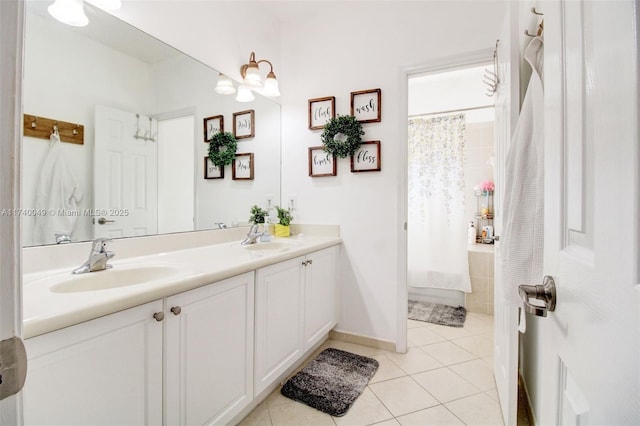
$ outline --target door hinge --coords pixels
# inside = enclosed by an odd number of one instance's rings
[[[23,341],[17,337],[0,341],[0,400],[4,399],[19,392],[23,387],[25,382],[27,369],[27,361],[26,350]]]

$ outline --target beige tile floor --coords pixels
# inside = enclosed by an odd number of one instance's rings
[[[409,350],[405,355],[334,340],[327,341],[318,351],[332,347],[375,358],[379,361],[379,368],[367,387],[344,417],[334,417],[282,396],[279,387],[262,403],[255,408],[240,424],[244,426],[254,425],[267,426],[293,425],[298,426],[325,425],[377,425],[381,426],[400,425],[503,425],[501,413],[492,372],[493,316],[469,312],[463,328],[455,328],[408,320],[408,334]]]

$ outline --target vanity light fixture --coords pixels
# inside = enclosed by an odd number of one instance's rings
[[[232,94],[236,92],[233,82],[228,76],[219,73],[218,81],[216,86],[214,90],[215,92],[220,94],[227,95]]]
[[[254,51],[250,55],[249,63],[241,66],[241,74],[243,78],[243,84],[248,87],[253,88],[263,88],[262,92],[265,96],[274,97],[280,96],[280,94],[276,77],[273,71],[273,66],[271,62],[265,59],[256,60]],[[259,64],[263,62],[269,64],[270,70],[264,83],[262,81],[259,71]]]
[[[238,92],[236,97],[236,101],[241,102],[250,102],[254,100],[255,98],[251,89],[245,85],[243,84],[238,87]]]
[[[83,0],[55,0],[55,2],[48,7],[49,14],[59,21],[66,24],[79,27],[86,26],[89,21],[84,11],[84,4]]]

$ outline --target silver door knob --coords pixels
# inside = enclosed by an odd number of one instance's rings
[[[107,223],[111,223],[116,221],[114,220],[109,220],[103,217],[100,217],[98,220],[98,224],[103,225]]]
[[[525,310],[527,312],[542,317],[546,317],[548,312],[552,312],[555,310],[556,302],[556,289],[554,279],[550,276],[545,276],[542,285],[519,285],[519,294],[523,301]],[[540,306],[532,304],[528,301],[531,299],[535,299],[543,302],[545,306]]]
[[[181,313],[181,307],[179,306],[175,306],[170,309],[170,310],[173,314],[177,316],[178,315]]]
[[[165,316],[163,312],[156,312],[158,313],[154,313],[153,317],[156,321],[160,322],[163,321],[163,320]]]

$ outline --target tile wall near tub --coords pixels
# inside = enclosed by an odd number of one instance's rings
[[[487,246],[477,245],[468,251],[469,269],[472,289],[472,293],[465,293],[465,304],[467,311],[472,312],[493,315],[494,307],[494,257],[493,246]]]

